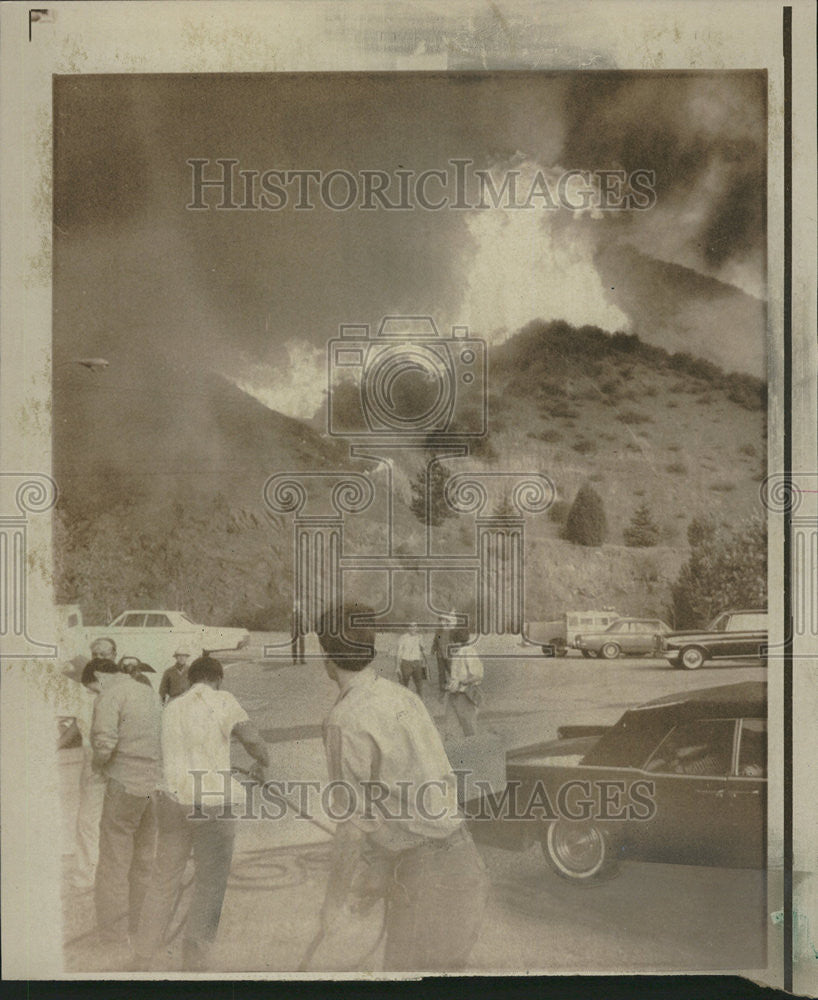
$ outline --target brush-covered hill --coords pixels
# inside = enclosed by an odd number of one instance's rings
[[[647,504],[659,526],[664,545],[685,546],[687,524],[693,517],[711,515],[730,520],[756,513],[766,451],[766,394],[763,382],[745,374],[727,374],[709,362],[648,345],[633,335],[609,335],[594,327],[574,328],[567,324],[534,322],[492,352],[490,376],[490,450],[497,465],[532,469],[547,474],[554,481],[560,500],[552,512],[555,536],[566,508],[583,482],[590,482],[604,500],[611,543],[623,544],[623,532],[638,505]]]
[[[763,382],[746,375],[728,374],[707,361],[649,346],[635,336],[536,320],[489,354],[489,434],[469,459],[450,464],[451,472],[473,468],[542,472],[553,480],[559,499],[550,512],[532,521],[529,530],[527,618],[545,618],[575,607],[613,606],[624,613],[664,613],[671,584],[687,554],[686,528],[693,517],[707,515],[731,522],[756,512],[765,458],[765,398]],[[101,623],[128,606],[180,608],[206,622],[273,629],[286,623],[291,599],[291,524],[265,510],[261,490],[271,473],[357,467],[340,446],[312,427],[271,410],[220,376],[164,359],[140,355],[136,345],[130,357],[113,359],[109,371],[97,375],[74,367],[54,374],[54,470],[62,492],[57,511],[57,599],[80,604],[88,621]],[[561,538],[567,509],[583,482],[592,484],[602,498],[609,527],[603,547],[587,550]],[[409,510],[415,467],[408,461],[396,470],[395,519],[403,532],[395,551],[416,551],[425,529]],[[649,549],[625,548],[623,531],[639,505],[646,503],[659,529],[659,546]],[[347,532],[357,552],[384,538],[378,505]],[[471,547],[471,526],[458,516],[438,528],[440,547],[451,552]],[[361,596],[377,602],[379,585],[371,581],[372,595]],[[455,587],[440,600],[459,601]]]

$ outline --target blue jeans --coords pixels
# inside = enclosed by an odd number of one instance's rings
[[[386,971],[450,971],[464,968],[470,952],[478,937],[488,893],[488,882],[485,866],[468,832],[462,829],[446,840],[426,843],[400,853],[395,861],[387,897],[386,938],[384,964]]]
[[[153,797],[149,795],[131,795],[120,782],[111,777],[105,788],[99,832],[99,855],[95,883],[95,903],[98,927],[102,937],[109,940],[124,938],[128,930],[133,935],[138,924],[143,901],[150,877],[156,840],[156,828]]]
[[[203,818],[190,818],[194,806],[180,804],[164,793],[159,793],[157,800],[158,844],[149,887],[143,905],[134,947],[138,955],[149,958],[162,944],[176,904],[187,863],[192,851],[194,863],[194,887],[184,932],[184,940],[205,950],[215,940],[231,865],[236,829],[236,820],[219,818],[224,810],[222,806],[202,807]]]

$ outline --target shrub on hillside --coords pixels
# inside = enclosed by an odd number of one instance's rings
[[[629,524],[622,534],[627,547],[651,547],[658,543],[660,534],[658,525],[654,521],[646,503],[642,503],[635,511]]]
[[[691,555],[672,588],[672,611],[676,629],[703,628],[719,612],[733,608],[764,608],[767,603],[767,541],[765,520],[759,515],[735,526],[720,526],[705,518],[695,519],[689,524],[688,533]]]
[[[593,441],[591,441],[585,438],[579,438],[573,443],[572,448],[575,451],[581,454],[587,454],[596,451],[596,446]]]
[[[568,514],[565,525],[565,537],[568,541],[585,546],[599,546],[604,542],[607,531],[606,520],[602,498],[590,485],[585,484],[579,490]]]
[[[752,457],[755,457],[757,453],[756,448],[751,444],[745,444],[739,449],[741,454]]]
[[[766,383],[749,375],[738,373],[733,373],[725,377],[725,383],[727,399],[748,410],[757,410],[766,409],[767,398]]]
[[[666,471],[672,474],[686,474],[688,470],[687,466],[683,462],[677,461],[678,462],[669,463],[666,467]]]
[[[549,508],[548,513],[549,519],[553,522],[564,525],[570,509],[570,505],[566,500],[558,499],[553,502]]]
[[[736,484],[729,481],[716,481],[709,486],[710,490],[716,492],[731,492],[736,488]]]
[[[630,409],[622,412],[618,414],[616,419],[621,422],[628,425],[634,425],[653,421],[650,416],[638,410]]]

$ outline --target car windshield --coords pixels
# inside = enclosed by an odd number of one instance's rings
[[[179,614],[180,618],[186,622],[190,624],[195,624],[186,614],[182,613]]]

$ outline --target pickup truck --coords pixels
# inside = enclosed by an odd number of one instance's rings
[[[765,658],[768,641],[767,610],[731,610],[719,614],[706,630],[696,631],[671,632],[662,638],[662,654],[674,668],[692,670],[699,669],[708,660],[743,658]]]

